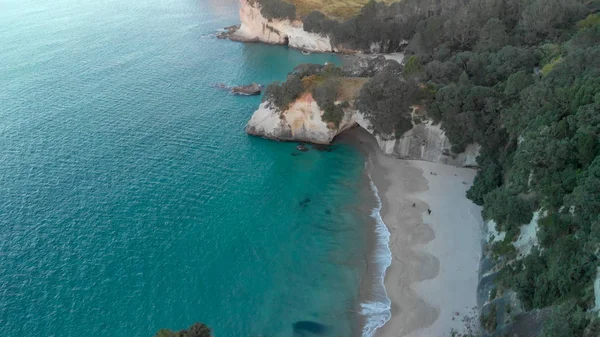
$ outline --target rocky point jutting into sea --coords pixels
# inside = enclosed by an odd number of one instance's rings
[[[439,125],[427,118],[422,106],[411,106],[410,112],[412,127],[399,137],[375,133],[374,129],[368,119],[357,109],[354,101],[357,97],[362,85],[367,79],[367,75],[383,69],[385,65],[395,61],[386,59],[381,57],[359,62],[361,69],[357,70],[355,65],[346,68],[341,71],[352,77],[343,78],[344,94],[351,104],[343,110],[343,115],[337,125],[333,123],[323,120],[325,112],[319,105],[311,92],[304,92],[287,106],[283,111],[272,102],[270,97],[266,96],[260,106],[253,114],[246,127],[246,132],[253,135],[276,140],[308,142],[320,144],[330,144],[336,136],[348,129],[358,126],[373,134],[383,153],[403,159],[423,160],[428,161],[459,166],[477,166],[476,159],[479,149],[477,144],[468,145],[463,152],[457,154],[451,153],[452,145]],[[294,71],[301,72],[303,65]]]
[[[288,45],[291,47],[310,51],[321,52],[329,52],[338,51],[332,45],[329,37],[307,32],[303,29],[303,25],[300,20],[288,19],[275,19],[267,20],[261,13],[261,6],[258,1],[250,0],[240,0],[240,19],[241,23],[238,29],[231,32],[230,37],[232,40],[244,42],[260,42],[274,44]]]

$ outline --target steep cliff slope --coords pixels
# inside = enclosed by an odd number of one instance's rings
[[[476,159],[480,147],[474,144],[467,146],[466,150],[459,154],[452,153],[452,145],[440,125],[430,121],[418,106],[409,107],[405,114],[410,118],[411,126],[400,135],[389,135],[378,132],[369,119],[357,109],[356,101],[363,86],[370,79],[359,77],[344,77],[340,75],[345,71],[355,73],[356,69],[348,68],[344,70],[331,66],[323,67],[314,65],[298,68],[290,75],[285,83],[272,86],[268,89],[261,105],[253,114],[246,127],[246,133],[276,140],[309,142],[328,145],[337,135],[354,126],[359,126],[373,134],[384,153],[406,159],[415,159],[461,166],[477,166]],[[324,96],[328,85],[335,85],[334,96],[329,103],[326,98],[316,99]],[[377,67],[377,59],[369,65],[383,71],[381,66]],[[368,67],[362,71],[371,74],[372,69]],[[385,64],[395,61],[378,60]]]
[[[250,0],[240,0],[241,4],[240,13],[241,24],[238,30],[231,35],[231,39],[244,42],[261,42],[273,44],[286,44],[291,47],[310,51],[323,52],[332,52],[334,50],[329,37],[313,33],[306,32],[303,28],[303,23],[299,20],[286,18],[282,19],[278,18],[270,19],[265,18],[261,12],[261,5],[257,2]]]

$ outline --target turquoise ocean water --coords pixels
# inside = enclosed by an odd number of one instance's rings
[[[296,152],[294,143],[279,143],[247,136],[242,128],[260,102],[260,97],[236,97],[210,86],[221,82],[229,85],[282,80],[298,63],[340,62],[334,55],[305,55],[283,47],[236,43],[215,39],[215,29],[237,23],[237,0],[0,0],[0,333],[4,336],[151,336],[160,328],[182,329],[199,320],[212,326],[216,337],[302,335],[303,331],[294,332],[293,324],[304,320],[324,325],[323,336],[348,337],[358,330],[353,320],[366,247],[365,224],[370,214],[360,207],[364,157],[352,147],[337,144],[332,152]]]

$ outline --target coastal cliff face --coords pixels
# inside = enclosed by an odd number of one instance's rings
[[[356,125],[360,126],[372,134],[374,133],[370,123],[359,111],[347,109],[339,127],[322,120],[323,112],[310,93],[306,93],[289,106],[287,110],[282,112],[275,108],[273,104],[268,101],[262,103],[252,116],[246,127],[246,132],[249,134],[275,140],[308,142],[320,144],[328,144],[340,133]],[[421,160],[458,166],[477,166],[476,159],[480,147],[474,144],[467,147],[465,152],[458,154],[452,154],[450,150],[451,144],[444,132],[439,125],[434,125],[430,122],[415,125],[399,139],[388,139],[376,134],[374,135],[381,149],[385,154],[405,159]]]
[[[241,5],[240,12],[240,17],[241,23],[240,28],[230,37],[234,40],[245,42],[262,42],[272,44],[287,44],[291,47],[310,51],[321,52],[330,52],[334,51],[329,37],[307,32],[303,28],[303,23],[299,20],[275,19],[269,20],[262,15],[260,9],[258,2],[252,4],[247,0],[240,0]]]
[[[430,121],[422,123],[413,123],[413,128],[403,134],[403,136],[397,139],[390,137],[383,137],[376,134],[375,137],[381,149],[385,154],[394,156],[403,159],[420,160],[458,166],[477,166],[476,159],[479,154],[480,145],[474,144],[469,145],[463,153],[457,154],[452,154],[451,149],[452,145],[440,125],[435,125]],[[359,125],[368,131],[373,134],[373,129],[368,120],[364,118],[361,114],[357,114],[355,119]]]
[[[246,127],[246,133],[271,139],[287,141],[300,141],[321,144],[329,144],[337,134],[355,125],[354,114],[351,110],[347,110],[338,127],[331,123],[327,123],[322,120],[323,111],[320,108],[310,93],[306,93],[292,103],[288,109],[282,112],[275,108],[271,102],[267,101],[262,103],[258,109],[253,114]]]

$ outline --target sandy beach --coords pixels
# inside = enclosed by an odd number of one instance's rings
[[[392,304],[392,317],[377,333],[377,337],[433,337],[450,336],[452,331],[463,332],[477,324],[476,301],[476,292],[478,280],[478,265],[481,254],[481,235],[483,223],[480,213],[481,209],[466,198],[466,192],[471,185],[476,174],[475,170],[427,162],[403,160],[385,156],[378,147],[372,136],[359,127],[350,131],[344,138],[349,137],[368,155],[367,168],[378,190],[383,203],[381,215],[390,232],[390,248],[393,258],[385,277],[385,287]]]

